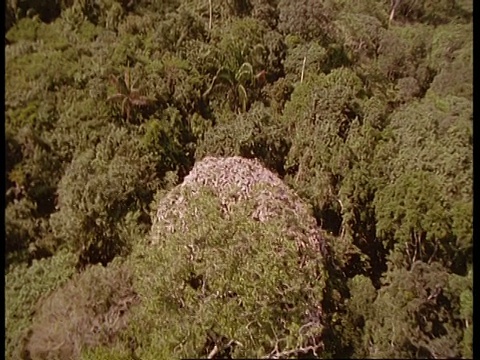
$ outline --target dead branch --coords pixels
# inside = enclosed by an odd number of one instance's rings
[[[291,355],[305,354],[311,351],[313,352],[316,357],[317,355],[316,351],[321,348],[321,345],[315,345],[313,346],[309,346],[297,349],[290,350],[281,352],[279,352],[275,348],[274,352],[271,353],[267,356],[263,358],[265,359],[278,359],[293,356]]]

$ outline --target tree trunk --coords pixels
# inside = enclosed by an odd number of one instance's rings
[[[392,21],[395,15],[395,12],[398,6],[401,2],[403,0],[392,0],[391,3],[391,10],[389,18],[389,24]]]
[[[209,0],[209,31],[211,31],[212,27],[212,0]]]
[[[306,62],[306,57],[305,55],[303,62],[301,76],[301,83],[303,83],[304,75],[305,68]]]

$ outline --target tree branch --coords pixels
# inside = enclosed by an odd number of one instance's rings
[[[225,346],[219,347],[216,344],[214,347],[207,357],[209,359],[213,359],[216,354],[221,350],[222,350],[226,349],[230,347],[234,344],[240,346],[244,346],[239,342],[234,340],[230,340]]]
[[[288,357],[292,355],[296,355],[302,353],[304,354],[312,351],[316,357],[317,355],[316,351],[322,347],[321,345],[315,345],[313,346],[309,346],[297,349],[289,350],[281,352],[278,352],[278,350],[274,349],[275,350],[263,359],[267,359],[268,358],[273,359],[277,359],[285,357]]]
[[[300,82],[303,83],[304,75],[305,68],[306,62],[306,55],[303,60],[303,62],[301,74],[301,78]]]
[[[212,29],[212,0],[209,0],[209,31],[213,30]]]

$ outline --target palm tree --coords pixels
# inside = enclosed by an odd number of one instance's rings
[[[253,73],[253,68],[251,64],[246,62],[241,65],[239,69],[235,72],[225,67],[220,68],[215,75],[209,88],[204,92],[203,97],[207,98],[213,90],[218,90],[225,89],[227,94],[227,98],[233,111],[237,111],[240,110],[244,112],[246,111],[248,103],[248,97],[246,87],[247,83],[254,83],[256,78]]]
[[[127,69],[124,74],[124,78],[123,79],[119,76],[110,75],[110,79],[112,83],[115,87],[117,91],[117,93],[107,98],[107,102],[115,102],[121,105],[121,110],[123,115],[128,121],[131,119],[133,110],[138,107],[144,107],[149,105],[154,101],[146,96],[143,96],[138,88],[135,88],[137,82],[131,82],[130,71],[131,70]]]

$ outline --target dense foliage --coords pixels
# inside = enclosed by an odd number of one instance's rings
[[[10,359],[153,359],[177,357],[295,357],[300,356],[405,358],[472,357],[473,327],[472,223],[473,209],[473,51],[472,2],[464,0],[337,0],[185,0],[152,1],[142,0],[10,0],[6,3],[5,26],[6,92],[5,96],[6,204],[6,357]],[[226,216],[214,187],[194,193],[178,186],[206,156],[255,158],[278,176],[280,183],[296,194],[309,213],[289,212],[286,198],[255,192]],[[156,224],[158,205],[174,194],[182,194],[190,211],[180,220],[195,226],[174,234]],[[310,218],[322,233],[324,248],[303,264],[294,240],[307,233]],[[259,222],[249,216],[259,201],[271,201],[275,208],[282,198],[284,211],[274,219]],[[190,284],[201,274],[209,279],[200,291]],[[160,240],[154,248],[147,241],[152,230]],[[315,309],[322,312],[314,322],[304,318]],[[284,229],[296,225],[295,236]],[[192,243],[198,244],[194,255],[189,252]]]

